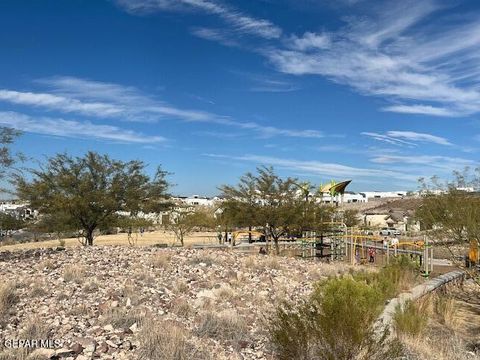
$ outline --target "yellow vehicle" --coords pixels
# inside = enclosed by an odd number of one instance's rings
[[[475,240],[471,240],[470,245],[469,253],[468,254],[468,258],[470,265],[470,266],[474,266],[478,264],[480,259],[479,256],[479,246],[477,241]]]

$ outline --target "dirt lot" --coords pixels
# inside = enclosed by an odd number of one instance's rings
[[[154,231],[150,232],[147,232],[142,235],[138,234],[134,234],[133,237],[136,241],[136,245],[141,246],[147,246],[155,244],[165,243],[171,245],[179,243],[175,241],[175,237],[172,232],[164,231]],[[186,237],[184,241],[186,246],[189,246],[195,244],[213,244],[218,243],[217,233],[213,232],[196,232]],[[28,249],[41,248],[47,248],[59,246],[60,242],[56,239],[51,240],[10,245],[5,245],[0,247],[0,250]],[[101,235],[95,238],[94,244],[99,245],[128,245],[128,235],[125,233],[118,233],[120,234],[108,235]],[[77,246],[81,245],[76,238],[66,238],[65,241],[65,247]]]

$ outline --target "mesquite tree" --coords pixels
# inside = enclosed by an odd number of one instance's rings
[[[62,214],[62,218],[71,226],[81,231],[84,238],[84,245],[93,245],[94,231],[98,228],[107,227],[115,222],[118,218],[118,212],[129,212],[134,215],[141,211],[148,211],[159,208],[165,201],[167,195],[168,183],[165,178],[167,174],[159,168],[152,179],[145,172],[145,164],[140,161],[131,161],[125,162],[111,159],[108,155],[103,155],[93,152],[89,152],[83,157],[73,157],[66,154],[59,154],[47,160],[47,164],[39,169],[30,169],[32,179],[17,175],[15,181],[18,197],[29,202],[33,208],[38,209],[42,215],[51,215]]]
[[[279,239],[291,231],[297,230],[302,221],[304,199],[298,191],[296,180],[291,178],[283,179],[276,175],[271,167],[261,167],[257,169],[258,175],[248,173],[240,179],[240,183],[236,186],[222,186],[220,189],[227,200],[224,204],[224,211],[231,214],[233,221],[238,226],[244,226],[248,225],[263,228],[266,235],[272,239],[274,243],[276,253],[279,254]]]

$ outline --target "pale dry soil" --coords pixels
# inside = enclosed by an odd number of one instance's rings
[[[146,232],[142,234],[132,234],[134,245],[139,246],[147,246],[157,244],[179,245],[179,243],[172,232],[161,230]],[[4,245],[2,247],[0,241],[0,251],[9,250],[27,249],[50,248],[59,246],[60,241],[57,239],[43,241],[22,243],[10,245]],[[195,232],[185,237],[184,242],[187,247],[194,244],[218,244],[217,233],[215,232]],[[119,234],[105,235],[95,236],[94,245],[129,245],[127,233],[117,233]],[[65,241],[65,247],[72,247],[81,246],[81,243],[75,238],[66,238],[62,241]]]

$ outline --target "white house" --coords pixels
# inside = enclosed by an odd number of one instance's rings
[[[369,192],[362,192],[359,194],[363,194],[366,198],[368,202],[368,199],[383,198],[402,198],[406,196],[407,195],[407,191],[390,191],[384,192],[376,191],[373,191]]]
[[[195,206],[213,206],[215,202],[215,199],[204,197],[197,195],[192,195],[192,196],[185,198],[181,200],[188,205]]]

